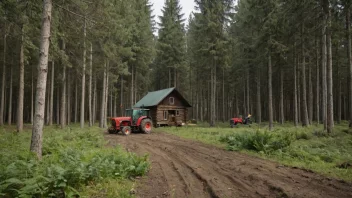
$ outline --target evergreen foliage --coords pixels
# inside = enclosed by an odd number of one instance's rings
[[[188,75],[188,66],[186,62],[186,44],[185,35],[184,18],[184,14],[182,14],[182,8],[180,5],[179,0],[166,0],[164,6],[162,10],[162,16],[159,16],[160,21],[159,26],[158,36],[156,44],[156,48],[157,52],[156,57],[154,64],[155,74],[155,85],[156,89],[161,89],[171,87],[177,87],[181,91],[185,91],[186,84]]]

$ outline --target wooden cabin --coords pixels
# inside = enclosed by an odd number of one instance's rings
[[[188,118],[188,108],[192,106],[187,101],[175,88],[169,88],[166,89],[150,92],[139,101],[135,104],[134,108],[143,108],[150,109],[150,116],[152,117],[153,123],[156,127],[161,126],[180,126],[186,123]]]

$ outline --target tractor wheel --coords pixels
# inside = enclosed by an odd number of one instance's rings
[[[140,127],[142,132],[148,134],[152,132],[152,122],[151,120],[147,118],[147,119],[142,120],[141,125]]]
[[[122,131],[123,135],[127,135],[126,136],[131,134],[131,127],[130,126],[127,126],[123,127],[121,131]]]

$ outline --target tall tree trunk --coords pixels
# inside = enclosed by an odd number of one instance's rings
[[[250,95],[249,90],[250,92],[249,83],[249,68],[247,68],[246,77],[246,107],[247,111],[245,115],[246,116],[251,113],[250,110]]]
[[[208,96],[210,99],[210,110],[211,112],[209,121],[210,125],[210,127],[213,127],[215,125],[215,121],[213,121],[212,112],[212,107],[213,97],[212,99],[213,95],[212,97],[213,89],[213,83],[214,79],[213,68],[211,68],[210,79],[211,77],[210,82],[210,88],[207,90],[210,90],[210,94],[211,92],[210,96]]]
[[[23,130],[23,119],[24,93],[24,29],[23,24],[21,30],[22,34],[21,39],[20,53],[20,57],[19,84],[18,102],[17,105],[17,131],[20,132]],[[45,104],[46,103],[42,104],[45,105]]]
[[[31,114],[30,116],[31,124],[33,124],[33,118],[34,110],[33,105],[34,107],[33,103],[34,105],[34,96],[33,98],[34,94],[34,76],[33,67],[32,69],[31,84]]]
[[[298,63],[296,53],[296,44],[295,42],[294,51],[294,124],[297,128],[298,124],[298,94],[297,83],[298,85],[297,80],[297,65]]]
[[[239,112],[238,99],[237,93],[236,91],[235,99],[235,103],[236,117],[240,116],[239,115]]]
[[[272,94],[272,66],[271,57],[271,53],[269,50],[268,59],[268,106],[269,124],[269,130],[271,131],[273,128],[273,106],[272,99],[273,101]]]
[[[45,120],[45,124],[48,125],[49,125],[50,119],[50,103],[49,105],[50,97],[50,82],[48,79],[47,84],[48,89],[46,91],[46,107]],[[50,71],[48,67],[48,72]]]
[[[214,85],[213,92],[213,104],[212,102],[213,108],[213,122],[215,127],[215,121],[218,120],[217,117],[216,111],[217,113],[216,104],[216,100],[217,96],[216,98],[217,88],[217,69],[215,65],[214,72],[214,78],[213,87]]]
[[[194,103],[194,98],[192,86],[192,68],[190,68],[189,72],[189,76],[190,82],[189,80],[190,90],[190,99],[191,104],[194,104],[194,106],[189,113],[189,115],[192,115],[188,117],[190,118],[193,119],[195,118],[194,113],[194,109],[197,108],[197,103]]]
[[[121,116],[125,115],[124,114],[124,109],[123,111],[124,106],[123,104],[124,100],[123,95],[124,97],[124,86],[123,75],[121,75],[121,82],[120,93],[121,91],[120,96],[120,106]]]
[[[216,103],[216,97],[215,99],[216,91],[216,68],[215,59],[213,56],[213,62],[211,70],[211,74],[210,95],[210,126],[213,127],[215,126],[216,112],[215,113]]]
[[[134,96],[135,93],[134,92],[134,69],[132,64],[131,66],[131,90],[130,88],[131,94],[131,105],[130,103],[132,109],[133,106]]]
[[[80,127],[83,128],[84,128],[84,123],[85,103],[85,81],[86,63],[86,40],[85,42],[86,36],[86,19],[84,22],[84,38],[83,45],[83,60],[82,77],[82,85],[81,98],[80,121]]]
[[[260,124],[261,124],[261,118],[262,120],[261,111],[261,84],[260,80],[261,82],[260,74],[261,76],[260,67],[258,67],[257,72],[257,84],[256,82],[257,86],[257,113],[256,111],[257,123]]]
[[[52,60],[51,78],[51,80],[50,87],[51,85],[50,92],[50,112],[49,125],[51,126],[53,123],[53,114],[54,98],[54,60]]]
[[[114,95],[114,100],[113,115],[111,116],[116,117],[117,115],[117,92],[115,92]]]
[[[247,114],[247,110],[246,99],[246,86],[244,86],[243,89],[243,112],[242,112],[245,116]]]
[[[110,108],[109,106],[110,112],[109,116],[112,117],[113,113],[113,94],[112,85],[109,86],[111,86],[110,89],[110,102],[109,100],[110,104]]]
[[[61,97],[60,114],[60,124],[62,129],[65,128],[66,124],[65,117],[66,119],[66,66],[64,62],[63,64],[62,83]],[[63,39],[62,48],[62,49],[65,54],[66,46],[65,42]]]
[[[105,99],[104,115],[104,128],[108,127],[107,126],[107,117],[108,103],[109,83],[109,61],[107,61],[106,70],[106,84]]]
[[[331,34],[331,30],[332,24],[331,26],[332,21],[331,16],[331,11],[328,5],[328,10],[327,15],[328,13],[328,18],[327,23],[328,21],[327,34],[327,61],[327,130],[328,134],[333,132],[334,124],[334,120],[333,115],[334,117],[333,102],[333,85],[332,66],[332,47]]]
[[[225,109],[225,105],[228,103],[225,103],[225,69],[223,69],[223,74],[222,79],[223,77],[222,88],[222,122],[225,122],[226,118],[224,117],[226,116]]]
[[[94,80],[93,78],[94,82],[93,95],[93,105],[92,109],[93,108],[92,119],[92,123],[94,126],[96,119],[96,104],[97,94],[97,90],[96,86],[97,86],[96,74],[94,74]]]
[[[304,40],[303,36],[304,32],[304,28],[302,24],[302,45],[301,43],[302,51],[302,65],[301,69],[302,73],[302,81],[301,79],[302,87],[302,105],[301,103],[302,111],[302,125],[305,126],[309,126],[308,110],[307,105],[307,98],[306,79],[306,68],[305,64],[306,58]]]
[[[347,103],[349,102],[346,102],[346,96],[345,94],[343,98],[344,108],[344,120],[348,120],[347,111],[347,105],[348,107]]]
[[[349,106],[349,128],[352,128],[352,64],[351,45],[351,14],[350,3],[349,3],[345,6],[346,8],[346,28],[347,46],[347,51],[348,63],[349,73],[348,77],[349,81],[349,91],[348,89],[349,97],[349,105],[344,106],[346,110],[347,108],[346,106]]]
[[[322,100],[322,117],[324,124],[324,130],[327,130],[327,69],[326,71],[327,63],[327,43],[326,45],[327,40],[326,31],[327,27],[326,26],[327,20],[327,16],[325,15],[323,20],[322,33],[322,43],[321,48],[322,46],[322,91],[323,95]]]
[[[12,99],[13,83],[13,67],[10,67],[10,86],[9,95],[8,110],[8,125],[11,125],[12,123]]]
[[[337,92],[338,90],[337,97],[337,121],[339,125],[341,122],[342,110],[341,106],[342,100],[341,102],[342,97],[341,95],[342,91],[341,80],[340,81],[341,77],[339,66],[338,59],[337,60],[337,70],[338,76],[337,80],[338,86]]]
[[[4,113],[3,117],[4,121],[3,124],[5,125],[7,114],[7,108],[5,107],[7,107],[9,103],[12,103],[6,99],[8,99],[8,91],[5,87],[4,100]]]
[[[75,84],[75,106],[74,119],[74,123],[77,123],[78,117],[78,81],[76,77]]]
[[[220,112],[219,97],[216,97],[216,102],[215,113],[216,117],[215,115],[216,121],[216,122],[219,121],[220,113],[222,112]],[[220,94],[220,90],[217,88],[216,96],[219,96]]]
[[[6,49],[7,45],[6,43],[7,39],[7,35],[5,32],[4,37],[4,45],[3,54],[3,71],[2,80],[1,97],[0,114],[0,125],[3,125],[4,123],[4,111],[5,91],[6,85],[5,87],[6,79]],[[10,104],[13,101],[9,101]]]
[[[134,87],[134,93],[135,91],[134,101],[132,105],[132,108],[135,103],[136,105],[137,95],[138,90],[137,81],[138,83],[137,79],[138,75],[137,77],[137,71],[135,67],[135,71],[134,74],[135,72],[134,76],[135,74]]]
[[[300,68],[301,70],[300,66],[299,61],[300,63],[300,57],[298,57],[297,68],[297,86],[298,102],[298,123],[301,123],[302,121],[302,105],[301,100],[302,102],[301,85],[301,73]]]
[[[200,119],[202,123],[204,119],[204,113],[203,115],[204,109],[204,101],[203,100],[204,92],[202,88],[201,89],[200,104]]]
[[[196,93],[196,120],[198,123],[199,119],[199,94],[200,90],[198,89]]]
[[[104,119],[105,113],[104,109],[105,107],[105,100],[106,84],[106,64],[105,62],[103,77],[103,82],[102,95],[101,102],[100,115],[100,119],[99,126],[100,128],[104,128],[104,123],[105,123]]]
[[[89,117],[89,126],[90,128],[93,124],[92,106],[92,73],[93,61],[92,57],[93,59],[93,54],[92,43],[90,43],[90,55],[89,62],[90,60],[89,75],[89,80],[88,101]]]
[[[312,68],[313,64],[309,64],[309,67],[308,82],[309,80],[308,85],[308,93],[309,91],[308,100],[308,110],[309,120],[309,124],[312,124],[313,120],[313,92],[312,75]]]
[[[71,95],[72,91],[71,90],[71,86],[70,81],[71,83],[71,78],[70,69],[68,69],[67,76],[67,125],[70,125],[71,123]]]
[[[283,66],[281,66],[280,69],[280,123],[283,124],[284,124],[285,120],[284,113],[284,90],[283,86],[284,82],[284,77]]]
[[[60,90],[61,89],[57,88],[56,101],[56,107],[57,105],[56,110],[56,124],[60,125],[58,124],[60,124],[60,102],[59,98],[60,94]]]
[[[316,120],[318,125],[320,122],[320,76],[319,78],[320,74],[319,55],[319,45],[318,38],[316,38]]]
[[[36,153],[38,158],[41,159],[42,157],[42,144],[43,136],[42,138],[43,131],[45,102],[45,98],[47,75],[48,61],[49,49],[50,41],[49,43],[50,32],[50,28],[51,12],[52,4],[51,0],[44,0],[44,5],[43,18],[41,38],[40,53],[39,63],[38,68],[38,75],[36,96],[35,117],[33,125],[31,143],[30,150]]]

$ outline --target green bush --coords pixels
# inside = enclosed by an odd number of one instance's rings
[[[144,175],[149,167],[147,156],[140,157],[134,154],[125,152],[119,147],[113,148],[104,148],[104,140],[98,128],[96,131],[81,131],[78,129],[73,132],[69,131],[60,131],[46,132],[43,145],[43,159],[39,162],[34,155],[27,151],[29,147],[27,142],[29,139],[26,134],[16,135],[8,132],[0,133],[0,160],[0,197],[71,197],[75,195],[79,195],[79,189],[84,186],[93,183],[101,182],[107,179],[126,179],[138,176]],[[9,138],[11,143],[8,142]]]
[[[296,140],[305,139],[303,140],[308,140],[312,138],[312,135],[309,133],[302,131],[297,131],[295,134]]]
[[[221,142],[227,143],[228,147],[227,146],[228,150],[243,150],[241,149],[253,150],[259,152],[269,153],[287,147],[292,143],[294,139],[291,133],[285,133],[281,134],[265,131],[263,132],[258,130],[255,132],[239,133],[223,136],[220,139]]]

